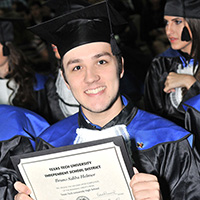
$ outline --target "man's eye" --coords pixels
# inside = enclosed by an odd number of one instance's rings
[[[98,63],[101,65],[107,63],[105,60],[100,60]]]
[[[76,71],[81,69],[81,66],[77,66],[73,68],[73,71]]]

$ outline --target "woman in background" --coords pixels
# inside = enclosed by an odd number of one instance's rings
[[[194,96],[198,95],[200,92],[200,73],[199,69],[200,55],[200,34],[199,36],[200,28],[200,1],[196,0],[190,0],[186,1],[178,0],[168,0],[165,5],[164,18],[166,22],[166,34],[171,45],[169,49],[160,55],[154,58],[146,77],[145,84],[145,91],[144,98],[146,110],[157,114],[169,119],[184,127],[185,112],[182,107],[182,103]]]
[[[36,73],[32,70],[31,62],[25,56],[22,51],[19,50],[12,42],[14,39],[14,32],[12,23],[9,21],[0,20],[0,95],[0,104],[12,105],[25,108],[35,112],[46,118],[46,119],[50,121],[50,112],[45,89],[45,85],[47,77],[40,74]]]

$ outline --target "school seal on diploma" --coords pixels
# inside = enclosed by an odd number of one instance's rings
[[[76,199],[77,200],[88,200],[90,199],[84,196],[81,196]]]

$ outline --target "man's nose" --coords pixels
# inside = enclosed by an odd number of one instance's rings
[[[85,82],[90,83],[92,83],[98,81],[100,78],[100,76],[95,69],[87,69],[85,73]]]

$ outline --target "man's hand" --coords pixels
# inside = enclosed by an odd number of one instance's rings
[[[15,182],[14,187],[18,192],[17,196],[16,194],[14,200],[31,200],[33,199],[29,197],[29,196],[31,192],[29,188],[24,184],[20,182]]]
[[[196,81],[196,80],[192,75],[184,74],[178,74],[174,72],[170,72],[166,79],[165,84],[164,92],[169,93],[174,92],[175,90],[175,88],[182,87],[188,88],[186,89],[189,90],[189,89]]]
[[[152,200],[162,200],[161,194],[160,191],[160,187],[156,176],[150,174],[140,173],[138,172],[136,168],[134,168],[134,172],[135,174],[132,178],[130,184],[135,200],[147,200],[145,199]]]

